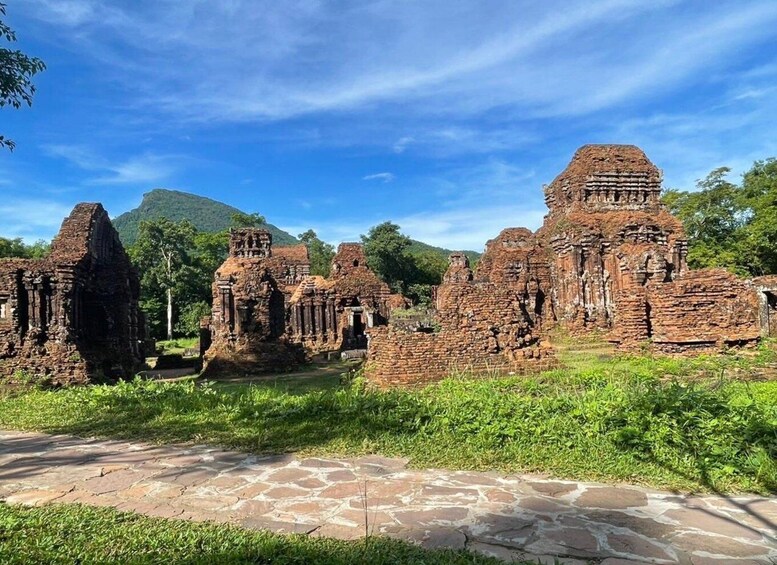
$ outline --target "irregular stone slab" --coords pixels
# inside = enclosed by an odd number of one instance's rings
[[[612,550],[620,554],[625,554],[631,557],[643,558],[646,561],[652,561],[656,560],[667,561],[674,561],[676,557],[667,544],[660,544],[633,533],[618,533],[607,536],[607,543]]]
[[[692,532],[684,532],[674,538],[673,545],[678,548],[690,552],[704,552],[707,556],[716,555],[721,557],[740,558],[750,558],[758,556],[768,556],[770,548],[764,545],[747,543],[723,536],[717,535],[709,535]]]
[[[663,515],[686,527],[695,528],[707,533],[716,533],[730,537],[741,538],[757,541],[762,541],[763,537],[761,533],[751,527],[745,526],[734,519],[717,512],[710,510],[680,508],[666,511]]]
[[[7,497],[5,500],[8,504],[19,504],[27,506],[38,506],[52,501],[62,497],[66,494],[66,492],[43,490],[38,490],[32,489],[18,492]]]
[[[615,509],[626,509],[645,506],[648,504],[646,493],[635,489],[615,487],[592,487],[585,490],[575,501],[575,505],[579,507]]]

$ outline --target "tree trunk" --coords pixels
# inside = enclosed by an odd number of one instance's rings
[[[169,288],[167,290],[167,340],[173,340],[172,323],[173,309],[172,290],[173,289]]]

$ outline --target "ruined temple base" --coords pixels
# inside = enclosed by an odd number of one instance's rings
[[[209,350],[205,357],[202,376],[209,378],[215,378],[219,376],[266,374],[272,372],[289,372],[299,368],[308,362],[307,354],[301,345],[287,342],[258,342],[250,344],[250,349],[241,351],[227,350]]]

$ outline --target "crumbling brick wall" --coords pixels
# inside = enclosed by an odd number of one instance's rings
[[[362,244],[356,243],[342,243],[333,258],[329,278],[317,277],[308,277],[298,286],[289,303],[292,339],[314,352],[362,348],[366,347],[366,337],[363,332],[368,328],[387,324],[392,306],[405,302],[402,297],[391,293],[390,288],[368,267]]]
[[[617,303],[614,338],[621,346],[632,347],[650,342],[656,349],[667,352],[677,352],[686,350],[717,349],[728,346],[752,343],[757,341],[761,333],[758,298],[752,283],[737,277],[723,269],[705,269],[688,272],[674,281],[662,284],[649,284],[642,289],[622,297]]]
[[[541,284],[532,273],[528,249],[513,245],[516,234],[508,231],[491,243],[477,275],[473,277],[466,257],[459,253],[451,255],[449,269],[436,293],[436,320],[440,327],[435,332],[409,331],[394,327],[371,329],[366,374],[368,380],[380,387],[423,383],[441,379],[455,370],[479,372],[525,373],[555,366],[555,361],[547,344],[541,341],[539,331],[543,314],[541,304],[537,302],[537,293]]]
[[[687,243],[682,224],[660,203],[661,171],[634,145],[587,145],[578,150],[567,167],[544,191],[549,212],[536,234],[525,228],[507,228],[489,243],[474,274],[463,253],[453,254],[442,284],[436,291],[436,319],[440,327],[437,333],[413,333],[392,328],[371,331],[367,376],[378,385],[416,383],[441,378],[454,367],[542,368],[553,361],[544,340],[547,330],[559,324],[575,333],[605,329],[613,342],[628,349],[643,344],[669,352],[753,343],[761,335],[777,335],[777,277],[750,282],[719,270],[689,271],[686,263]]]
[[[333,260],[332,275],[328,278],[309,275],[309,260],[307,247],[302,245],[274,248],[270,232],[255,228],[244,228],[232,231],[229,257],[216,272],[213,288],[213,311],[205,328],[210,334],[210,345],[204,356],[206,375],[221,372],[240,372],[244,373],[291,369],[304,362],[310,354],[359,346],[365,328],[386,323],[391,305],[397,302],[390,290],[367,266],[362,246],[358,244],[342,244]]]
[[[293,288],[287,281],[288,272],[284,256],[273,257],[271,232],[256,228],[241,228],[230,232],[230,255],[216,272],[213,287],[213,307],[210,319],[210,346],[205,352],[203,360],[204,374],[209,375],[224,372],[243,374],[290,370],[305,362],[305,351],[287,338],[286,300]]]
[[[686,271],[687,244],[681,223],[660,203],[661,173],[638,147],[625,145],[588,145],[579,149],[568,166],[545,190],[546,202],[550,211],[537,235],[552,252],[551,263],[553,274],[553,303],[559,323],[574,332],[594,328],[610,329],[613,323],[615,297],[626,295],[620,291],[638,288],[648,279],[670,281]]]
[[[98,204],[79,204],[63,223],[48,258],[40,260],[0,260],[0,379],[11,382],[30,378],[43,379],[58,385],[83,383],[131,376],[143,361],[141,347],[144,336],[144,322],[138,307],[139,289],[138,275],[134,270],[104,209]]]

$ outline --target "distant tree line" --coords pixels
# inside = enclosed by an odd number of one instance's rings
[[[22,238],[17,238],[11,239],[0,237],[0,258],[19,258],[38,259],[46,257],[50,250],[50,244],[43,240],[39,240],[32,244],[25,244]]]

